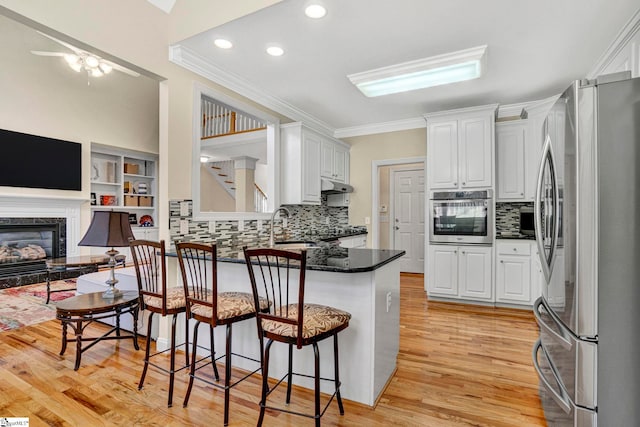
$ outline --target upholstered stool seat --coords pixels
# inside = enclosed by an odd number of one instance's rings
[[[302,336],[304,340],[315,338],[323,334],[329,333],[336,329],[348,324],[351,317],[350,313],[328,306],[305,303],[303,311],[302,332]],[[298,334],[298,329],[297,325],[282,322],[275,320],[262,319],[262,330],[267,333],[276,334],[285,337],[296,338]],[[297,321],[298,313],[298,304],[292,304],[281,308],[279,312],[284,313],[283,317]]]

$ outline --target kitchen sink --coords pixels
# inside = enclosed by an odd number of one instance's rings
[[[288,242],[276,242],[273,247],[276,249],[291,250],[310,249],[319,248],[318,243],[311,241],[290,241]]]

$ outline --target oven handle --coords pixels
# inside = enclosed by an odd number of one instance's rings
[[[548,359],[548,357],[543,347],[540,339],[538,339],[534,345],[532,353],[533,364],[539,378],[543,386],[550,394],[554,400],[561,408],[565,413],[570,414],[571,412],[571,405],[568,398],[565,393],[560,394],[553,388],[544,375],[539,365],[537,356],[541,348],[544,356]],[[560,387],[561,391],[562,392],[562,387]]]
[[[564,349],[568,351],[571,351],[573,347],[572,341],[563,334],[563,336],[554,330],[543,320],[539,311],[539,307],[544,304],[543,297],[539,297],[534,304],[533,313],[536,321],[540,327],[553,336],[559,341]],[[550,313],[549,314],[553,319],[553,314],[551,314],[545,306],[545,310]],[[564,329],[561,324],[559,324],[560,329]]]

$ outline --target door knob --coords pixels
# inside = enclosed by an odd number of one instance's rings
[[[395,226],[395,228],[394,226],[395,230],[399,230],[399,226]]]

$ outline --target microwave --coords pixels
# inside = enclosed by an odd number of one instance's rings
[[[521,235],[531,236],[535,235],[534,216],[534,209],[531,207],[521,207],[519,213],[519,231]]]

